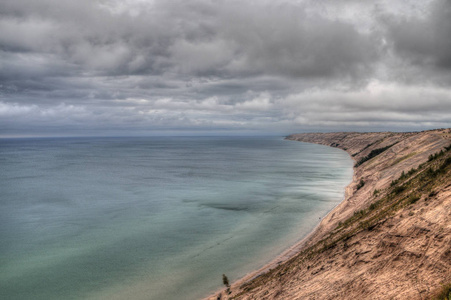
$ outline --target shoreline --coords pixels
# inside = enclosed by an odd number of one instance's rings
[[[354,161],[352,181],[346,186],[343,200],[327,213],[310,233],[262,267],[233,282],[230,295],[223,293],[224,288],[203,299],[306,299],[333,299],[377,297],[402,299],[409,298],[415,299],[420,294],[429,295],[431,286],[439,287],[444,278],[451,278],[451,274],[445,274],[451,265],[449,259],[451,253],[441,231],[448,222],[451,237],[451,220],[447,213],[451,207],[451,183],[443,182],[431,192],[427,191],[415,199],[397,191],[393,194],[393,182],[398,188],[400,179],[420,172],[421,168],[444,149],[449,149],[451,140],[451,129],[437,129],[419,132],[373,132],[367,133],[349,132],[293,134],[284,139],[322,145],[338,148],[348,153]],[[381,210],[375,204],[395,198],[398,202],[407,199],[414,199],[374,225],[367,225],[351,220],[370,219]],[[424,243],[432,238],[429,232],[436,232],[434,237],[440,237],[439,241]],[[335,239],[343,230],[349,234],[343,239]],[[434,251],[435,260],[424,260],[432,255],[429,251]],[[417,239],[417,243],[408,242],[413,238]],[[437,261],[444,266],[438,268]]]
[[[239,286],[254,279],[283,264],[294,258],[312,239],[320,228],[323,221],[334,212],[334,210],[342,204],[351,195],[348,195],[349,191],[349,187],[353,184],[355,177],[355,167],[352,165],[352,172],[353,172],[351,181],[345,186],[343,195],[340,201],[323,216],[310,232],[294,244],[288,247],[274,258],[257,270],[251,271],[242,277],[230,283],[232,287]],[[226,290],[225,288],[221,288],[210,294],[201,300],[216,300],[218,294],[220,294]],[[356,160],[347,150],[340,149],[348,154],[354,163]],[[283,140],[299,142],[298,141],[289,139],[286,136]],[[302,142],[305,143],[315,144],[330,147],[328,145],[306,142]]]

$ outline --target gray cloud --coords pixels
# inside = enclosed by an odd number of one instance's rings
[[[271,130],[280,132],[316,129],[364,127],[369,130],[390,125],[393,129],[410,127],[421,128],[451,124],[447,113],[451,99],[446,91],[451,81],[451,12],[449,2],[441,0],[427,2],[418,0],[400,1],[379,0],[375,2],[291,0],[277,2],[262,0],[244,1],[201,0],[181,1],[101,0],[95,1],[5,0],[0,3],[0,120],[2,134],[32,131],[99,132],[162,130]]]
[[[234,76],[249,74],[280,74],[290,76],[328,76],[341,72],[351,74],[368,66],[377,56],[377,42],[372,35],[359,33],[352,25],[335,20],[329,20],[319,15],[307,14],[303,7],[280,5],[264,5],[255,3],[231,1],[157,1],[135,14],[125,13],[112,13],[106,2],[86,1],[58,1],[42,1],[31,1],[25,5],[16,1],[5,1],[0,7],[6,16],[1,22],[4,31],[0,38],[0,44],[3,50],[9,52],[20,52],[26,57],[40,53],[57,58],[91,73],[112,75],[155,74],[173,72],[189,76],[209,75]],[[48,66],[50,73],[54,66]]]
[[[395,50],[402,56],[407,57],[411,63],[423,66],[431,66],[441,69],[451,69],[451,2],[443,0],[432,2],[429,10],[424,12],[422,16],[414,16],[402,17],[390,15],[385,17],[385,22],[387,26],[389,37],[393,42]]]

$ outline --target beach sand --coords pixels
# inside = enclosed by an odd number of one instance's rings
[[[374,199],[373,195],[375,190],[382,191],[401,175],[427,161],[430,155],[438,152],[451,143],[451,129],[443,129],[423,132],[403,133],[382,132],[378,133],[353,133],[303,134],[291,135],[286,139],[337,147],[348,152],[356,162],[365,157],[373,150],[389,146],[389,149],[368,162],[354,168],[353,180],[346,188],[344,200],[325,216],[314,230],[306,237],[288,249],[270,263],[233,283],[231,287],[232,294],[228,295],[223,290],[216,292],[205,299],[216,299],[220,293],[222,299],[292,299],[344,299],[354,297],[361,299],[381,299],[410,297],[416,300],[431,292],[430,286],[440,285],[440,280],[448,279],[451,259],[446,266],[447,253],[451,251],[450,235],[435,242],[435,246],[429,242],[426,252],[409,249],[411,241],[405,240],[405,236],[417,241],[413,244],[421,245],[427,237],[423,233],[430,230],[440,231],[444,228],[451,232],[451,218],[448,213],[451,202],[451,185],[441,187],[435,202],[414,210],[422,213],[420,221],[411,210],[407,219],[403,210],[387,221],[386,230],[356,237],[354,248],[339,249],[324,253],[313,259],[303,258],[302,263],[296,260],[296,256],[303,250],[316,244],[356,212],[369,206]],[[402,240],[396,240],[396,248],[400,248],[398,255],[413,255],[417,258],[411,261],[420,264],[414,267],[419,271],[413,277],[409,262],[402,269],[406,272],[400,277],[400,269],[395,262],[399,259],[380,241],[397,234],[390,231],[399,232]],[[439,262],[435,270],[424,262],[430,251]],[[383,270],[377,267],[387,260],[393,264],[385,264]],[[423,232],[414,229],[420,225],[427,227]],[[272,269],[276,269],[277,276],[270,275]],[[365,183],[363,187],[357,188],[362,179]],[[371,253],[371,259],[361,254]],[[372,274],[371,279],[367,278],[366,273]],[[270,274],[264,279],[260,279],[266,274]],[[423,264],[417,260],[423,258]],[[299,269],[302,264],[306,269]],[[354,257],[348,257],[351,252]]]

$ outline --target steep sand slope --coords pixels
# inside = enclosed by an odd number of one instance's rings
[[[286,138],[291,140],[321,144],[340,148],[348,152],[356,162],[367,159],[355,168],[353,182],[347,187],[345,200],[330,213],[304,243],[298,254],[284,263],[246,282],[239,282],[233,285],[231,294],[221,293],[221,299],[413,299],[427,299],[441,283],[451,283],[451,150],[428,160],[429,156],[438,152],[451,144],[451,128],[431,131],[408,133],[327,133],[295,134]]]

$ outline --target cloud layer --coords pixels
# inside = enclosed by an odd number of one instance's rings
[[[451,61],[451,5],[449,1],[376,1],[362,3],[358,1],[251,1],[193,0],[187,1],[101,0],[95,1],[5,0],[0,3],[0,126],[0,135],[31,134],[149,134],[166,131],[177,132],[288,132],[318,130],[350,130],[419,129],[451,126]]]

